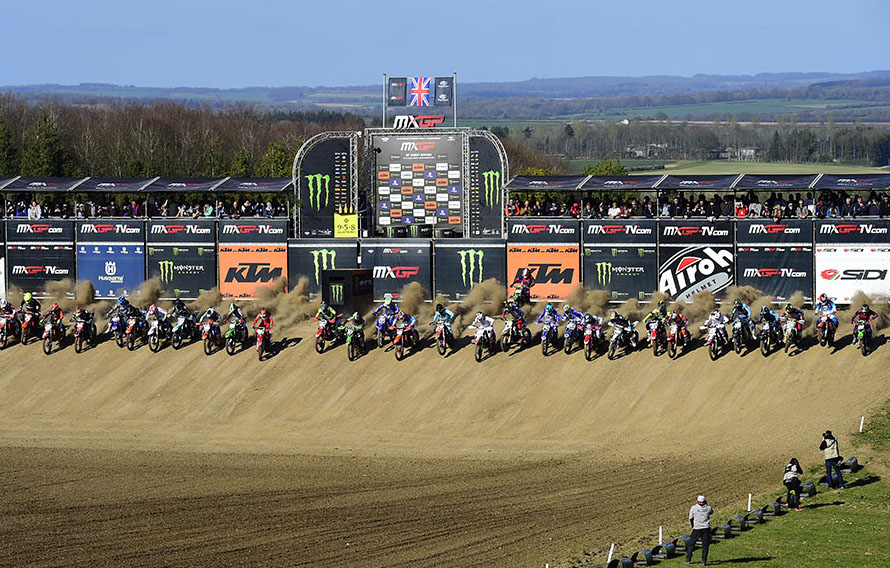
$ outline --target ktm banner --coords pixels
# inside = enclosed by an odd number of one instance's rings
[[[660,249],[660,261],[658,285],[658,291],[666,294],[674,300],[690,302],[694,294],[707,290],[719,298],[723,297],[726,289],[733,283],[735,259],[732,246],[715,245],[711,246],[702,245],[686,247],[664,247]]]
[[[610,291],[610,301],[624,301],[632,298],[642,301],[649,300],[657,284],[658,265],[655,247],[620,245],[610,247],[606,246],[585,245],[583,261],[585,288]]]
[[[581,281],[581,265],[580,247],[576,245],[507,245],[507,284],[510,285],[523,269],[528,268],[537,282],[531,290],[531,300],[536,301],[563,301]]]
[[[435,241],[435,293],[452,301],[462,301],[474,287],[485,280],[494,279],[503,284],[506,279],[506,250],[502,241],[485,241],[470,239],[444,239]]]
[[[815,292],[817,296],[824,292],[838,303],[849,304],[856,292],[861,291],[873,297],[879,296],[886,298],[890,292],[890,247],[885,246],[843,247],[817,247],[815,255]]]
[[[287,219],[248,218],[234,220],[220,220],[217,226],[219,243],[234,244],[256,243],[261,244],[285,244],[287,236]]]
[[[737,270],[738,284],[742,286],[750,286],[760,290],[775,302],[788,301],[795,292],[802,292],[806,301],[812,300],[813,250],[811,246],[740,246],[737,250]]]
[[[412,282],[418,282],[425,291],[427,298],[432,298],[432,271],[431,244],[430,240],[414,239],[370,239],[361,241],[361,268],[371,269],[374,280],[374,300],[381,301],[386,293],[390,293],[396,300],[400,298],[403,287]]]
[[[260,287],[273,285],[275,280],[287,276],[287,245],[220,245],[218,255],[219,277],[219,289],[223,297],[247,299],[256,298]]]

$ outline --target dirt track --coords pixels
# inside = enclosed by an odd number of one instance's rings
[[[0,351],[0,470],[7,488],[0,509],[0,543],[0,565],[246,565],[487,566],[510,559],[515,566],[567,565],[570,559],[617,541],[628,554],[636,549],[631,539],[653,533],[659,523],[679,527],[691,497],[703,490],[717,508],[741,506],[748,490],[776,489],[783,460],[794,454],[807,466],[819,462],[819,433],[830,427],[844,439],[863,413],[887,398],[887,346],[866,359],[848,346],[830,356],[817,346],[795,356],[727,355],[713,364],[701,348],[673,361],[643,351],[617,361],[585,362],[581,353],[543,358],[538,348],[476,364],[468,348],[443,359],[429,349],[396,363],[391,352],[374,351],[350,365],[342,347],[319,356],[313,352],[311,324],[290,329],[284,350],[261,364],[250,350],[231,358],[222,353],[206,358],[198,346],[152,354],[145,348],[129,354],[108,343],[77,356],[70,347],[46,358],[37,344]]]

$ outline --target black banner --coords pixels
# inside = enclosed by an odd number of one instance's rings
[[[357,242],[350,240],[298,240],[290,239],[288,243],[288,286],[292,291],[301,277],[308,277],[308,291],[310,295],[317,294],[321,289],[323,271],[333,269],[342,269],[357,268]]]
[[[196,243],[214,245],[216,236],[215,220],[191,219],[170,219],[168,220],[153,220],[148,222],[147,243]]]
[[[147,187],[154,178],[117,178],[91,177],[82,183],[76,186],[76,192],[107,192],[132,193],[140,191]],[[140,202],[140,210],[142,205]]]
[[[152,193],[204,192],[212,191],[226,178],[218,179],[196,178],[159,178],[147,186],[144,191]]]
[[[735,190],[774,190],[779,191],[793,189],[805,189],[809,187],[817,177],[817,174],[803,175],[767,175],[745,174],[735,185]]]
[[[145,224],[144,220],[122,219],[113,220],[101,221],[94,220],[77,222],[77,243],[145,243]]]
[[[678,190],[688,190],[692,192],[715,190],[730,189],[735,181],[739,177],[736,173],[732,175],[708,175],[688,176],[668,175],[658,186],[659,190],[667,189]]]
[[[644,244],[652,246],[656,246],[657,229],[655,220],[585,220],[582,225],[583,231],[583,242],[595,244]]]
[[[407,77],[400,77],[396,78],[389,78],[387,84],[387,102],[388,106],[398,107],[402,107],[406,106],[407,81]]]
[[[735,259],[732,245],[719,245],[713,246],[700,245],[687,247],[665,247],[660,249],[660,258],[658,290],[679,301],[690,301],[693,295],[704,290],[709,290],[718,298],[724,297],[726,288],[733,284]]]
[[[502,235],[502,220],[504,208],[503,198],[504,168],[499,153],[492,140],[482,136],[470,136],[469,141],[469,191],[470,237],[494,237]]]
[[[813,233],[813,223],[809,220],[803,220],[785,219],[778,222],[773,222],[769,220],[750,220],[737,220],[737,231],[736,238],[738,243],[766,243],[770,244],[785,243],[799,243],[808,244],[812,243]]]
[[[661,220],[659,224],[659,245],[670,244],[681,245],[706,244],[732,244],[734,240],[733,226],[731,221],[718,220],[713,222],[697,220]]]
[[[46,297],[45,287],[48,282],[69,278],[73,280],[75,276],[75,252],[72,244],[24,244],[20,245],[10,244],[7,248],[7,260],[8,282],[9,286],[16,286],[23,291],[31,293],[39,297]]]
[[[386,292],[391,294],[398,300],[403,287],[411,282],[417,282],[425,289],[427,298],[432,300],[432,277],[431,244],[429,240],[411,239],[371,239],[361,241],[362,268],[371,269],[374,277],[374,290],[375,300],[382,300]]]
[[[782,246],[766,247],[739,246],[737,250],[737,266],[738,284],[742,286],[751,286],[760,290],[774,301],[781,302],[789,300],[794,293],[800,291],[807,302],[812,300],[813,262],[813,250],[811,246],[797,247]]]
[[[578,190],[587,177],[582,175],[528,176],[519,175],[510,180],[505,189],[509,192],[516,191],[559,191]]]
[[[624,301],[632,298],[642,301],[648,300],[657,286],[658,270],[656,250],[654,246],[642,246],[638,247],[617,245],[609,247],[585,245],[583,251],[583,267],[585,288],[606,290],[610,292],[612,301]]]
[[[858,189],[882,189],[890,187],[890,174],[843,174],[837,175],[827,174],[823,174],[813,187],[816,189],[839,189],[843,188]]]
[[[511,218],[508,222],[508,241],[512,243],[536,243],[546,244],[555,243],[576,245],[580,243],[580,221],[567,219],[557,219],[553,220],[543,219],[539,220],[529,219],[515,220]]]
[[[582,186],[582,190],[632,190],[651,189],[664,175],[634,175],[632,176],[591,176]]]
[[[64,243],[74,243],[74,222],[69,220],[31,220],[9,219],[6,224],[6,241],[10,243],[30,243],[41,242]]]
[[[349,138],[334,138],[318,142],[307,152],[300,163],[300,177],[298,181],[299,189],[300,237],[334,237],[334,214],[339,213],[353,213],[353,205],[350,201],[350,159],[351,146]]]
[[[244,244],[248,243],[271,244],[285,244],[287,237],[287,220],[281,219],[249,218],[235,220],[220,220],[218,224],[218,243],[231,243]]]
[[[453,86],[454,77],[435,77],[435,93],[434,106],[452,106],[454,101],[453,96]]]
[[[158,277],[162,286],[161,299],[170,299],[178,297],[182,299],[195,299],[202,293],[216,286],[217,268],[215,243],[211,242],[205,245],[188,244],[184,245],[160,244],[149,244],[147,248],[148,278]]]
[[[866,220],[840,221],[817,220],[815,228],[815,239],[817,244],[865,244],[869,243],[880,244],[887,244],[890,233],[890,220],[873,218]]]
[[[435,293],[453,301],[461,301],[472,289],[475,285],[492,278],[504,284],[510,284],[506,280],[506,249],[503,241],[485,241],[466,239],[448,239],[436,241],[434,249],[435,269]]]

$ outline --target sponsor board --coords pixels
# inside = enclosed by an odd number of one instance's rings
[[[149,244],[147,248],[148,260],[148,278],[158,277],[162,286],[161,299],[173,298],[190,299],[197,298],[200,294],[216,286],[216,247],[212,243],[206,246],[189,244],[185,245],[159,245]]]
[[[218,254],[219,288],[223,298],[256,298],[260,288],[274,285],[275,280],[287,276],[287,245],[270,244],[268,245],[220,245]]]
[[[9,287],[16,286],[23,291],[27,291],[39,297],[46,297],[45,288],[47,283],[64,279],[75,279],[75,253],[73,245],[67,244],[10,244],[7,247],[6,266],[7,280]]]
[[[815,236],[816,244],[863,244],[867,243],[886,244],[890,241],[890,220],[873,218],[866,220],[840,221],[833,221],[817,220],[815,227]]]
[[[839,303],[850,303],[855,294],[860,291],[870,296],[873,300],[890,296],[890,247],[886,246],[873,247],[817,247],[815,254],[815,291],[817,295],[825,293]]]
[[[659,244],[693,245],[698,244],[732,244],[734,240],[733,225],[731,221],[713,221],[715,222],[692,220],[659,221]]]
[[[302,240],[288,240],[288,282],[291,290],[298,285],[301,278],[307,278],[307,291],[311,296],[321,292],[323,270],[357,268],[357,247],[355,243],[348,243],[329,240],[313,240],[308,241]]]
[[[633,220],[585,220],[582,225],[582,230],[584,243],[599,244],[647,244],[655,247],[657,234],[656,222],[652,220]]]
[[[374,280],[374,290],[375,300],[382,300],[387,292],[397,299],[401,298],[402,288],[412,282],[418,282],[425,291],[427,298],[432,298],[433,285],[432,278],[432,250],[430,241],[417,239],[372,239],[361,241],[361,268],[371,269]]]
[[[775,222],[768,219],[737,220],[736,227],[736,238],[738,243],[768,243],[772,244],[787,243],[811,244],[813,236],[813,221],[805,220],[785,219]]]
[[[110,242],[119,243],[123,242],[137,244],[144,243],[145,237],[145,222],[141,220],[121,219],[104,221],[93,220],[87,221],[78,221],[76,227],[78,243],[103,243]]]
[[[473,287],[485,280],[494,279],[504,284],[506,279],[506,252],[503,242],[496,243],[467,239],[450,239],[445,242],[437,241],[435,245],[435,293],[452,301],[460,301],[468,295]]]
[[[30,242],[66,242],[70,243],[74,241],[74,222],[69,220],[31,220],[11,219],[6,222],[6,241],[11,243]]]
[[[508,220],[508,242],[513,243],[532,243],[541,244],[545,243],[578,244],[580,236],[580,222],[575,220]]]
[[[353,213],[354,204],[350,201],[351,173],[352,144],[348,137],[325,139],[313,145],[305,155],[300,164],[301,175],[297,181],[298,187],[301,237],[333,237],[335,230],[335,213]]]
[[[130,294],[139,287],[145,280],[145,251],[142,244],[77,244],[77,279],[91,281],[95,289],[96,298],[106,299],[115,298],[122,294]]]
[[[532,245],[512,245],[507,246],[507,276],[509,285],[526,267],[531,271],[536,283],[531,292],[532,301],[563,301],[581,281],[581,262],[580,247],[576,245],[552,245],[548,244]]]
[[[215,221],[207,221],[180,219],[165,221],[149,221],[146,238],[149,243],[207,243],[211,245],[215,243],[216,233]]]
[[[501,160],[498,142],[482,136],[470,136],[469,141],[469,218],[470,237],[497,237],[503,234],[502,223],[504,206],[503,187],[506,182],[504,171],[504,165]]]
[[[737,248],[737,270],[738,286],[751,286],[759,290],[776,302],[788,301],[796,292],[802,292],[805,301],[812,301],[813,250],[811,246],[741,246]]]
[[[583,250],[584,283],[586,288],[598,290],[605,290],[609,292],[611,301],[623,301],[633,298],[639,300],[648,300],[655,289],[658,265],[655,247],[621,246],[608,247],[587,245]]]
[[[734,282],[734,268],[735,260],[732,246],[695,246],[680,248],[665,248],[661,250],[661,260],[658,279],[658,291],[666,294],[674,300],[690,302],[693,295],[704,290],[711,291],[717,298],[722,297],[724,291]]]
[[[287,235],[287,220],[280,219],[245,218],[238,220],[220,220],[218,224],[218,239],[220,243],[234,243],[238,244],[251,243],[274,244],[285,243]]]

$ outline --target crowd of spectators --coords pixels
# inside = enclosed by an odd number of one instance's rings
[[[18,196],[14,199],[7,201],[6,216],[32,219],[51,218],[67,219],[72,218],[130,217],[135,218],[146,217],[145,200],[118,203],[115,199],[89,199],[71,204],[67,201],[54,201],[47,199],[41,203],[28,196]],[[151,218],[198,218],[287,217],[287,206],[276,200],[264,202],[260,200],[254,201],[246,197],[237,198],[230,200],[205,201],[200,203],[176,202],[170,199],[158,200],[149,200],[147,216]]]
[[[846,192],[824,191],[816,196],[812,193],[789,193],[786,198],[782,193],[759,194],[752,191],[743,195],[715,194],[708,200],[703,193],[697,197],[687,198],[683,192],[662,194],[656,202],[651,196],[633,197],[626,199],[611,198],[607,195],[576,198],[572,195],[547,199],[530,198],[526,199],[510,198],[505,208],[506,216],[535,216],[586,219],[612,219],[638,217],[651,218],[763,218],[784,219],[827,218],[890,217],[890,197],[887,193],[851,194]]]

